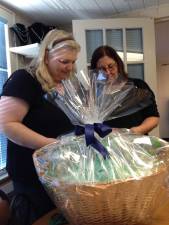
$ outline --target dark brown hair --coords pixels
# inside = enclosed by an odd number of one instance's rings
[[[119,73],[123,76],[126,77],[128,76],[126,72],[125,73],[124,64],[123,62],[117,53],[116,50],[109,46],[105,45],[106,46],[101,46],[96,49],[95,50],[92,55],[91,64],[91,69],[97,69],[97,63],[101,57],[107,56],[113,59],[117,64]]]

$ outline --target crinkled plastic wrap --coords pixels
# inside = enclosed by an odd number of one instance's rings
[[[168,143],[156,137],[136,135],[126,129],[122,129],[103,135],[106,128],[102,123],[105,120],[119,116],[127,115],[151,104],[151,96],[149,92],[134,87],[133,84],[127,82],[119,76],[114,80],[107,81],[105,75],[101,72],[94,72],[89,76],[84,73],[63,82],[63,88],[61,92],[53,91],[46,97],[51,101],[60,107],[69,117],[74,124],[84,132],[84,134],[77,136],[73,133],[60,137],[59,142],[48,145],[36,151],[33,156],[36,169],[42,183],[48,192],[51,198],[60,209],[71,224],[79,225],[83,224],[87,225],[102,224],[106,225],[115,224],[125,225],[144,224],[149,224],[154,211],[167,200],[162,193],[165,192],[166,180],[168,174],[168,170],[167,166],[169,158],[168,153]],[[105,151],[99,151],[103,145]]]
[[[129,82],[123,77],[119,73],[118,77],[113,78],[107,81],[106,75],[101,71],[93,71],[95,70],[85,73],[81,70],[79,74],[75,74],[71,79],[62,81],[63,89],[58,92],[54,89],[49,93],[46,96],[47,99],[61,108],[66,114],[74,125],[81,125],[99,123],[115,118],[123,116],[128,115],[142,109],[150,104],[152,100],[152,93],[145,89],[140,89],[134,86],[133,82]]]

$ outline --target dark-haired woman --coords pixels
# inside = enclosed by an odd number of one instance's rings
[[[148,85],[143,80],[139,79],[128,78],[128,76],[126,72],[125,71],[123,62],[117,53],[112,47],[108,46],[99,46],[93,53],[91,61],[91,69],[98,69],[104,71],[107,76],[107,79],[111,79],[115,76],[119,75],[123,76],[130,81],[132,81],[136,87],[144,89],[148,89],[152,94],[152,104],[137,112],[130,115],[110,120],[111,121],[104,122],[109,125],[113,128],[127,128],[134,133],[139,134],[146,134],[149,132],[158,125],[159,119],[159,114],[156,103],[155,97],[152,91]]]

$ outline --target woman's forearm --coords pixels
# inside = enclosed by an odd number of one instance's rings
[[[37,149],[42,147],[55,141],[57,140],[53,138],[49,138],[37,133],[30,129],[26,127],[26,126],[19,122],[7,122],[3,127],[2,131],[4,132],[8,139],[17,144],[31,149]]]
[[[139,134],[145,134],[149,132],[158,125],[159,119],[158,117],[149,117],[145,119],[140,125],[136,127],[132,127],[130,130],[134,133]]]

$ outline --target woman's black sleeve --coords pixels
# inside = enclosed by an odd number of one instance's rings
[[[1,96],[7,96],[16,97],[24,100],[30,105],[32,105],[36,99],[41,88],[40,89],[40,84],[35,80],[33,76],[32,76],[25,70],[17,70],[11,75],[4,85],[3,88]]]
[[[152,96],[151,99],[152,100],[150,105],[142,110],[143,115],[145,118],[153,116],[158,117],[160,116],[158,110],[156,102],[154,93],[153,92],[146,82],[142,80],[138,79],[132,79],[134,80],[134,84],[139,88],[145,89],[149,90]]]

